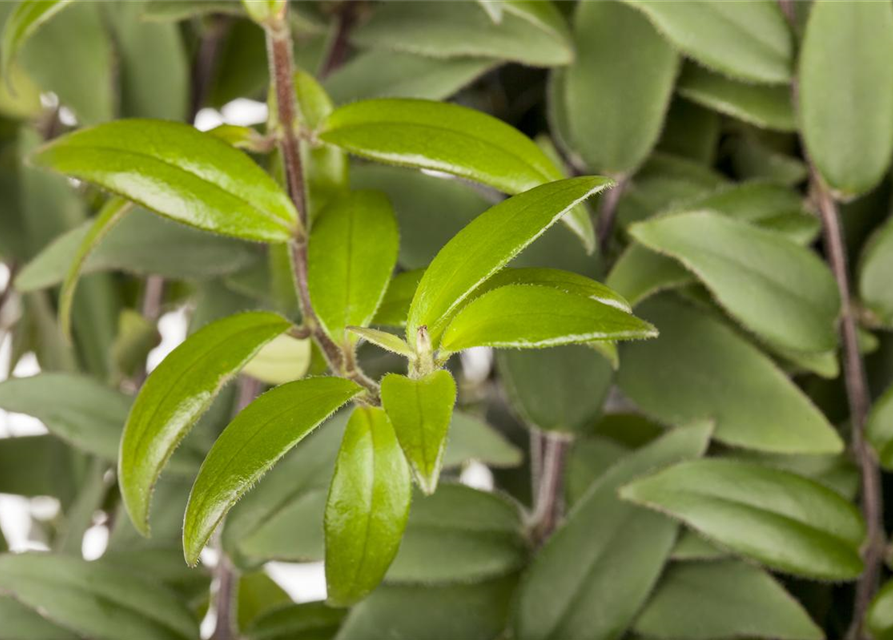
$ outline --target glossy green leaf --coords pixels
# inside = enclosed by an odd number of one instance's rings
[[[412,488],[410,471],[387,414],[383,409],[374,407],[357,407],[348,422],[338,456],[325,510],[325,564],[328,600],[334,606],[349,606],[363,599],[379,584],[397,554],[409,514]]]
[[[330,607],[321,602],[308,602],[308,603],[285,605],[271,609],[254,619],[244,632],[248,640],[293,640],[304,637],[310,640],[329,640],[335,637],[346,611]]]
[[[325,331],[336,343],[341,344],[348,340],[344,330],[349,326],[367,326],[372,320],[384,294],[397,260],[399,237],[395,218],[387,198],[378,191],[355,191],[329,204],[320,212],[312,227],[308,249],[308,286],[314,309]]]
[[[551,638],[579,638],[605,639],[620,637],[629,625],[655,585],[673,545],[678,528],[671,520],[624,503],[617,496],[617,489],[632,479],[655,468],[703,455],[710,438],[710,425],[702,424],[675,430],[619,461],[594,484],[569,514],[566,522],[548,540],[534,559],[520,587],[513,626],[514,636],[520,640],[545,640]]]
[[[510,194],[517,194],[547,182],[562,179],[562,173],[534,142],[509,125],[487,114],[454,104],[408,99],[374,99],[349,104],[336,109],[327,120],[319,137],[325,142],[331,143],[357,155],[384,163],[440,171],[482,183]],[[581,239],[588,250],[594,246],[594,233],[588,216],[584,210],[578,209],[564,221]]]
[[[731,79],[720,73],[716,73],[690,63],[685,69],[678,82],[677,91],[687,99],[724,114],[762,128],[781,131],[794,131],[796,127],[790,89],[785,85],[771,86],[750,84]]]
[[[416,498],[413,503],[412,512],[403,542],[398,553],[385,578],[387,583],[460,583],[477,582],[505,575],[519,568],[525,562],[527,547],[520,513],[517,505],[496,494],[477,490],[460,484],[443,484],[432,496]]]
[[[406,52],[439,58],[450,57],[485,57],[512,61],[535,66],[548,66],[566,64],[573,58],[573,48],[562,17],[551,2],[535,3],[543,6],[530,7],[531,3],[503,3],[503,18],[498,25],[476,4],[463,2],[432,5],[419,5],[412,3],[379,6],[369,21],[353,32],[352,40],[361,46]],[[457,32],[462,34],[461,38],[456,37]]]
[[[532,189],[498,204],[477,217],[450,240],[437,255],[422,277],[411,306],[407,323],[407,336],[411,345],[415,345],[418,329],[425,325],[435,345],[450,312],[460,304],[471,292],[519,253],[573,207],[611,184],[608,179],[596,177],[581,177],[554,182]]]
[[[771,344],[794,351],[812,353],[833,350],[837,344],[836,323],[840,308],[840,299],[834,278],[826,264],[810,250],[798,246],[775,233],[714,213],[705,211],[670,215],[630,226],[629,232],[637,240],[651,249],[677,259],[703,282],[722,306],[746,327]]]
[[[729,460],[710,459],[682,463],[633,482],[619,491],[622,498],[651,508],[679,519],[720,546],[778,570],[808,578],[827,580],[852,580],[862,573],[863,566],[859,550],[865,536],[865,525],[856,507],[832,490],[799,475],[755,464]]]
[[[889,284],[889,274],[893,272],[893,217],[880,227],[871,237],[863,250],[858,271],[858,283],[859,295],[862,301],[871,311],[877,315],[882,323],[888,326],[893,326],[893,293]]]
[[[471,461],[476,461],[493,468],[509,468],[519,466],[523,460],[523,452],[496,429],[477,417],[458,411],[454,411],[449,429],[449,438],[443,460],[443,468],[457,467]]]
[[[397,374],[389,374],[381,381],[381,398],[401,446],[416,479],[423,491],[428,494],[434,493],[440,473],[452,414],[457,392],[455,381],[447,370],[437,370],[420,379],[413,379]]]
[[[614,175],[629,173],[639,166],[657,142],[669,104],[678,67],[678,55],[642,14],[618,2],[586,2],[578,5],[574,18],[574,37],[577,54],[575,60],[563,73],[568,142],[590,169]]]
[[[794,39],[779,6],[770,0],[759,0],[752,2],[718,2],[700,3],[670,2],[649,2],[645,0],[624,0],[644,12],[657,28],[674,46],[703,65],[740,80],[761,83],[786,83],[791,79],[794,53]]]
[[[280,315],[264,312],[249,312],[225,318],[210,324],[191,336],[171,353],[149,376],[137,397],[127,421],[121,443],[118,474],[123,499],[133,523],[143,534],[148,534],[148,513],[152,489],[162,469],[178,444],[208,407],[224,385],[270,341],[287,330],[292,325]]]
[[[72,0],[22,0],[16,6],[5,22],[0,39],[3,43],[0,47],[0,73],[8,83],[10,79],[10,68],[13,60],[28,38],[44,23],[49,20],[66,6]]]
[[[215,442],[196,477],[187,506],[183,532],[184,552],[188,564],[195,565],[201,552],[217,525],[237,501],[286,453],[346,402],[364,391],[350,380],[330,377],[321,377],[295,381],[278,387],[262,395],[238,415]]]
[[[823,640],[824,633],[812,620],[800,604],[773,577],[757,568],[736,559],[710,563],[692,562],[674,564],[662,577],[654,593],[635,623],[634,630],[643,637],[664,639],[687,638],[694,640],[719,640],[727,638],[766,638],[784,640]]]
[[[860,195],[874,187],[888,170],[893,149],[893,120],[888,116],[893,110],[893,68],[888,62],[893,56],[893,7],[885,3],[850,3],[820,2],[810,13],[800,55],[799,84],[799,111],[803,139],[809,156],[827,185],[844,196]]]
[[[81,636],[105,640],[118,640],[123,637],[139,640],[196,640],[199,636],[198,621],[175,594],[155,581],[100,563],[85,561],[78,557],[45,553],[25,553],[0,555],[0,588],[27,606],[40,611],[51,620]]]
[[[445,352],[456,352],[476,346],[487,346],[501,348],[538,348],[595,341],[633,340],[655,337],[658,332],[652,325],[616,307],[549,287],[525,285],[509,285],[494,290],[473,300],[453,318],[443,335],[441,347]]]
[[[893,635],[893,581],[887,581],[879,590],[866,614],[865,622],[872,635],[875,640],[889,640]]]
[[[678,288],[695,282],[694,276],[675,260],[650,250],[639,244],[632,242],[616,261],[606,280],[607,285],[621,294],[634,306],[651,296],[661,291]]]
[[[207,230],[246,239],[277,243],[287,241],[292,237],[297,215],[293,205],[283,190],[246,155],[213,136],[202,133],[185,124],[154,120],[132,119],[112,122],[66,135],[41,148],[31,159],[34,164],[95,184],[177,221]]]
[[[618,373],[618,384],[625,394],[646,413],[668,424],[683,424],[706,417],[716,421],[715,439],[731,445],[768,452],[816,454],[841,452],[843,448],[842,440],[825,417],[798,387],[767,357],[733,330],[714,317],[667,295],[648,300],[636,311],[661,329],[661,337],[654,341],[624,345],[621,354],[622,365]]]
[[[610,364],[603,356],[587,346],[573,345],[541,350],[505,350],[498,353],[500,380],[512,407],[529,426],[542,430],[578,433],[592,426],[600,413],[613,379],[613,372]]]
[[[117,459],[120,436],[132,402],[129,397],[87,376],[71,374],[49,372],[30,377],[8,379],[0,384],[0,406],[3,410],[30,415],[41,421],[50,432],[82,450],[112,461]]]
[[[260,348],[256,355],[243,367],[243,373],[268,384],[277,385],[296,380],[303,377],[307,372],[311,363],[311,354],[312,348],[310,339],[298,339],[284,334],[278,336]]]
[[[394,334],[374,329],[358,327],[348,327],[349,331],[359,337],[381,348],[392,352],[407,358],[412,358],[413,354],[406,342],[401,338]]]
[[[866,424],[866,436],[877,453],[881,465],[887,469],[893,469],[893,386],[891,386],[874,402]]]

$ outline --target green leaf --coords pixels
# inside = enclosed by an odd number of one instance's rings
[[[172,280],[203,278],[227,274],[242,269],[257,258],[252,246],[246,243],[170,222],[143,209],[137,208],[108,230],[108,234],[86,257],[80,269],[81,275],[112,270],[119,270],[138,275],[156,274]],[[21,269],[15,281],[16,288],[21,291],[33,291],[62,283],[95,222],[87,222],[59,236]]]
[[[519,590],[513,626],[514,636],[520,640],[545,640],[549,638],[579,638],[604,639],[620,637],[649,595],[672,548],[678,527],[671,520],[624,503],[617,496],[618,488],[632,479],[655,468],[702,455],[706,449],[710,438],[710,424],[677,429],[621,460],[602,476],[575,506],[564,524],[550,537],[532,562]]]
[[[453,318],[443,335],[441,346],[444,352],[456,352],[476,346],[485,346],[501,348],[538,348],[594,341],[634,340],[655,337],[658,332],[653,326],[614,306],[549,287],[525,285],[508,285],[492,291],[473,300]]]
[[[494,468],[509,468],[519,466],[523,460],[523,452],[496,429],[478,418],[460,411],[454,411],[449,429],[449,439],[443,459],[443,468],[457,467],[473,460]]]
[[[715,73],[694,64],[688,64],[678,82],[677,90],[680,95],[698,104],[761,128],[782,131],[795,131],[796,125],[789,86],[771,86],[750,84],[731,79],[719,73]]]
[[[21,640],[25,639],[44,640],[79,640],[77,635],[58,626],[43,617],[34,610],[27,607],[11,597],[1,597],[0,602],[0,617],[3,621],[3,627],[0,631],[0,640]]]
[[[287,330],[292,325],[279,315],[266,312],[249,312],[228,317],[210,324],[191,336],[171,353],[149,376],[137,397],[127,421],[121,442],[118,475],[122,496],[131,519],[141,533],[148,536],[148,513],[152,489],[164,466],[178,444],[208,407],[224,385],[270,341]]]
[[[259,571],[238,576],[236,611],[237,615],[236,625],[240,632],[245,630],[252,621],[268,611],[292,604],[291,598],[278,584],[263,571]]]
[[[498,352],[498,367],[501,381],[512,407],[528,425],[537,429],[579,433],[588,428],[596,421],[613,380],[613,372],[610,364],[603,356],[587,346],[576,345],[542,350],[507,350]]]
[[[0,589],[11,594],[21,603],[40,612],[54,622],[73,631],[78,635],[103,640],[118,640],[124,637],[136,640],[196,640],[199,636],[198,624],[195,617],[173,593],[152,580],[96,562],[88,562],[77,557],[45,553],[25,553],[0,555]]]
[[[419,5],[412,3],[379,6],[368,22],[358,27],[351,36],[351,40],[360,46],[412,53],[438,58],[453,57],[485,57],[511,61],[534,66],[548,66],[566,64],[573,58],[573,49],[563,18],[551,2],[535,3],[503,3],[503,20],[497,25],[476,4],[463,2],[432,5]]]
[[[716,421],[715,439],[728,444],[768,452],[817,454],[842,452],[843,443],[831,424],[799,388],[764,354],[719,320],[680,301],[666,295],[647,301],[637,311],[661,329],[661,339],[646,343],[630,343],[622,348],[618,383],[623,392],[643,411],[668,424],[682,424],[707,417]]]
[[[887,581],[880,589],[871,604],[866,614],[865,623],[875,640],[888,640],[893,637],[893,581]]]
[[[117,121],[68,134],[41,148],[31,159],[34,164],[95,184],[175,220],[206,230],[251,240],[279,243],[292,238],[297,217],[293,204],[283,190],[245,154],[212,135],[202,133],[183,123],[138,119]]]
[[[834,350],[837,345],[836,321],[840,310],[840,299],[834,278],[826,264],[811,250],[799,246],[773,232],[711,212],[690,212],[662,217],[630,226],[629,232],[637,240],[651,249],[677,259],[706,285],[722,307],[745,326],[770,344],[793,351],[812,353]]]
[[[70,495],[71,471],[70,467],[71,461],[68,447],[52,436],[47,435],[9,437],[0,439],[0,493],[32,497],[45,495],[54,496]]]
[[[562,72],[569,143],[590,169],[615,175],[629,173],[641,164],[657,142],[669,104],[678,67],[678,55],[651,24],[638,12],[618,2],[586,2],[578,5],[574,19],[574,36],[577,54],[573,63]]]
[[[415,356],[405,341],[397,335],[383,331],[373,329],[358,327],[347,327],[350,332],[379,347],[410,359]]]
[[[583,177],[557,181],[537,187],[502,202],[477,217],[450,240],[437,255],[422,277],[411,306],[407,323],[407,334],[409,345],[415,345],[419,328],[426,325],[434,346],[452,311],[477,287],[494,274],[573,207],[611,184],[608,179],[596,177]]]
[[[893,8],[885,3],[846,3],[818,2],[809,16],[800,55],[799,84],[799,113],[806,150],[822,178],[836,192],[845,196],[859,195],[873,188],[888,170],[893,149],[893,120],[888,116],[893,110],[893,67],[888,63],[893,56]]]
[[[865,525],[856,507],[832,490],[799,475],[755,464],[729,460],[710,459],[682,463],[633,482],[620,490],[620,497],[679,519],[718,545],[777,570],[808,578],[824,580],[853,580],[861,574],[864,567],[858,551],[865,537]]]
[[[661,291],[678,288],[692,283],[696,280],[683,266],[671,258],[652,251],[637,243],[631,243],[616,261],[606,280],[607,285],[621,294],[634,306],[651,296]]]
[[[426,494],[434,494],[440,473],[449,427],[457,392],[455,381],[447,370],[437,370],[420,379],[413,379],[397,374],[389,374],[381,381],[381,396],[383,405],[392,423],[398,440],[420,486]]]
[[[376,99],[356,102],[338,108],[329,116],[319,138],[357,155],[383,163],[440,171],[485,184],[509,194],[517,194],[542,184],[563,178],[562,173],[535,143],[511,126],[487,114],[454,104],[408,99]],[[589,251],[594,245],[594,233],[588,215],[580,208],[564,222],[580,237]],[[427,12],[439,5],[424,6]]]
[[[2,51],[0,55],[0,73],[9,83],[11,65],[18,52],[30,36],[38,30],[41,26],[69,4],[73,0],[21,0],[6,20],[0,40],[2,38]]]
[[[636,633],[651,638],[667,639],[684,638],[710,640],[719,640],[727,638],[764,638],[790,640],[823,640],[824,634],[802,607],[776,580],[758,568],[737,560],[726,560],[712,563],[692,562],[674,564],[663,576],[656,590],[633,626]]]
[[[64,335],[70,340],[71,336],[70,327],[72,306],[77,285],[84,262],[93,250],[132,207],[131,203],[119,198],[112,198],[100,210],[78,248],[75,256],[64,279],[59,296],[59,324]]]
[[[327,77],[324,84],[335,102],[344,103],[373,98],[395,97],[434,100],[445,100],[493,68],[498,62],[488,58],[452,58],[440,59],[381,49],[361,52]]]
[[[665,119],[665,124],[657,146],[659,151],[710,165],[715,164],[721,131],[722,117],[717,113],[676,95],[672,101]]]
[[[501,496],[457,484],[445,483],[431,496],[415,498],[405,536],[398,553],[385,578],[386,583],[413,583],[420,584],[477,582],[503,576],[519,568],[526,561],[527,545],[523,532],[523,525],[518,506]]]
[[[889,284],[889,274],[893,272],[893,218],[890,218],[872,235],[863,250],[858,271],[858,283],[859,295],[863,303],[873,312],[878,315],[881,322],[888,326],[893,326],[893,293]]]
[[[130,409],[131,401],[129,397],[89,377],[82,375],[49,372],[22,378],[12,378],[0,383],[0,406],[3,410],[30,415],[41,421],[50,432],[86,452],[114,461],[118,456],[118,445],[123,427]]]
[[[244,632],[248,640],[293,640],[304,637],[308,640],[331,640],[336,634],[346,613],[346,611],[330,607],[320,601],[282,606],[271,609],[254,619]]]
[[[308,247],[308,287],[315,311],[326,333],[338,344],[344,344],[348,338],[344,330],[349,326],[366,327],[372,320],[385,292],[397,260],[399,237],[396,221],[388,200],[382,193],[374,191],[355,191],[329,204],[314,221]]]
[[[263,346],[257,353],[243,368],[243,373],[270,385],[277,385],[296,380],[303,377],[307,373],[311,363],[312,344],[310,339],[298,339],[284,334],[278,336]]]
[[[678,539],[671,555],[671,560],[684,561],[692,561],[690,560],[702,561],[715,560],[727,557],[729,554],[715,546],[696,533],[690,530],[684,530],[680,535]]]
[[[330,377],[302,379],[280,386],[262,395],[238,415],[215,442],[196,477],[187,506],[183,535],[185,556],[188,564],[195,565],[201,552],[217,525],[232,507],[281,457],[347,401],[363,392],[361,387],[349,380]]]
[[[809,175],[808,165],[799,157],[794,157],[791,150],[778,150],[766,141],[753,134],[745,132],[745,134],[731,140],[729,145],[730,159],[735,173],[744,179],[763,180],[787,186],[795,186],[805,181]]]
[[[891,386],[873,403],[866,425],[866,436],[877,453],[881,465],[888,470],[893,469],[893,386]]]
[[[388,416],[383,409],[374,407],[357,407],[348,422],[336,463],[325,511],[325,562],[328,602],[335,606],[349,606],[363,599],[378,586],[397,554],[409,514],[412,489],[410,472]]]
[[[644,12],[662,34],[677,48],[703,65],[737,79],[751,82],[777,84],[787,83],[791,79],[794,53],[794,39],[778,5],[770,0],[759,0],[752,2],[711,2],[707,3],[651,2],[644,0],[624,0]]]

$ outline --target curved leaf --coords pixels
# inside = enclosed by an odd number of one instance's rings
[[[275,181],[245,154],[212,135],[200,132],[185,124],[158,120],[130,119],[116,121],[72,133],[57,139],[38,150],[32,158],[34,164],[92,183],[180,222],[210,231],[251,240],[279,243],[288,241],[293,235],[298,216],[291,201]]]
[[[118,472],[122,496],[131,520],[141,533],[148,536],[148,514],[152,489],[164,466],[176,447],[217,395],[222,387],[248,363],[263,346],[288,329],[292,324],[277,314],[265,312],[249,312],[228,317],[208,325],[191,336],[171,353],[149,376],[136,399],[127,421],[121,443]]]
[[[832,580],[853,580],[861,574],[863,566],[859,551],[865,536],[865,525],[856,507],[832,490],[802,476],[755,464],[729,460],[710,459],[682,463],[633,482],[620,490],[621,497],[679,519],[719,545],[778,570],[809,578]]]
[[[385,410],[374,407],[357,407],[348,422],[337,460],[325,510],[325,565],[328,601],[335,606],[349,606],[364,598],[380,583],[397,553],[409,514],[412,489],[410,471]]]
[[[6,19],[0,39],[0,73],[8,83],[11,79],[10,68],[13,60],[28,38],[44,23],[50,19],[73,0],[21,0]]]
[[[261,396],[238,414],[213,445],[196,478],[187,505],[183,534],[184,552],[188,564],[195,565],[201,552],[217,525],[237,501],[286,453],[346,402],[363,392],[363,388],[347,379],[323,377],[300,380],[277,387]]]

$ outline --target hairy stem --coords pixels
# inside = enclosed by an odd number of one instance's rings
[[[600,251],[603,257],[606,255],[613,234],[616,218],[617,206],[624,191],[628,180],[624,176],[617,179],[615,187],[605,192],[601,197],[596,231]]]
[[[231,562],[221,550],[220,557],[216,568],[217,586],[215,601],[216,616],[215,627],[211,640],[236,640],[234,608],[236,603],[238,575]]]
[[[566,460],[571,441],[567,435],[555,432],[536,432],[535,436],[541,440],[542,461],[539,482],[535,488],[536,494],[534,500],[534,538],[538,544],[544,542],[552,533],[563,515],[563,480]]]

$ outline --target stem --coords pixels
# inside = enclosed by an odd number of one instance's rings
[[[238,577],[235,569],[221,549],[219,561],[216,571],[218,584],[215,598],[216,618],[216,624],[211,640],[235,640],[236,636],[234,630],[235,624],[234,609]]]
[[[600,251],[603,256],[607,253],[613,233],[616,219],[616,214],[617,206],[626,187],[628,181],[626,177],[621,177],[616,180],[616,186],[603,194],[600,201],[600,206],[597,224],[597,235]]]
[[[571,440],[567,435],[555,432],[540,432],[535,435],[542,440],[542,469],[535,499],[534,520],[534,538],[538,543],[542,543],[551,535],[563,514],[564,501],[562,497],[564,469]]]
[[[344,0],[337,11],[335,36],[324,61],[320,68],[318,75],[320,80],[324,79],[343,64],[347,56],[349,45],[349,35],[356,21],[356,11],[359,3],[355,0]]]
[[[151,275],[146,278],[141,305],[141,312],[144,318],[154,325],[160,315],[163,300],[165,283],[163,277],[156,275]],[[146,363],[143,363],[133,376],[132,382],[136,389],[139,389],[145,381],[147,376]]]
[[[192,90],[190,102],[190,114],[189,121],[193,122],[198,112],[205,102],[217,63],[221,47],[232,22],[230,16],[214,15],[200,41],[192,72]]]

